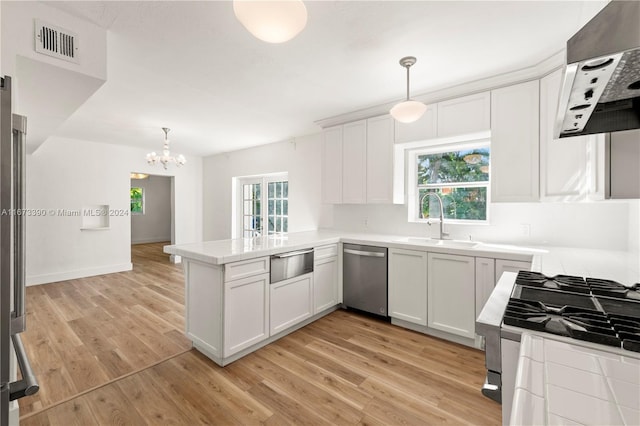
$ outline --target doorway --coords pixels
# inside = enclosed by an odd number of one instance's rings
[[[150,175],[137,175],[135,179],[132,174],[130,189],[131,207],[131,245],[155,243],[174,243],[175,236],[174,213],[174,177],[170,176]]]

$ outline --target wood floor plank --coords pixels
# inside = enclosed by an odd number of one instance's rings
[[[170,263],[160,243],[132,246],[132,271],[27,288],[28,331],[23,334],[23,340],[41,387],[40,393],[19,400],[22,425],[203,424],[245,425],[356,424],[364,425],[463,424],[497,425],[501,423],[500,405],[482,396],[480,389],[485,373],[484,354],[480,351],[407,330],[373,318],[339,310],[221,369],[194,348],[184,334],[184,288],[182,267]]]

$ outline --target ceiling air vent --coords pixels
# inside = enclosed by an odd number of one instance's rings
[[[36,52],[79,64],[78,55],[78,38],[76,34],[72,32],[62,28],[39,20],[35,20],[35,48]]]

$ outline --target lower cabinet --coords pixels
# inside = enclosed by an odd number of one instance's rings
[[[496,282],[499,280],[503,272],[517,272],[521,270],[527,271],[531,270],[531,262],[510,260],[496,259],[495,262],[495,278]]]
[[[496,284],[495,263],[495,259],[491,258],[483,258],[477,257],[475,260],[475,301],[476,299],[475,315],[476,319],[479,316],[482,309],[489,298]]]
[[[313,296],[314,306],[313,315],[322,311],[338,304],[338,256],[314,261],[313,290]]]
[[[389,252],[388,277],[388,312],[391,317],[421,325],[427,326],[427,252],[390,248]]]
[[[301,276],[275,283],[270,285],[270,325],[269,329],[270,335],[274,335],[312,316],[313,314],[313,273],[309,273]]]
[[[224,351],[223,356],[227,357],[269,337],[269,274],[267,273],[224,283]]]
[[[428,310],[428,327],[472,339],[475,337],[475,257],[435,253],[428,253]]]

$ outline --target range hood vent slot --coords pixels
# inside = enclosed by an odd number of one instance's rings
[[[74,63],[79,63],[78,54],[78,38],[76,34],[66,29],[35,19],[35,51],[39,53],[43,54]]]

